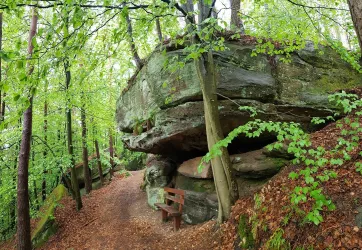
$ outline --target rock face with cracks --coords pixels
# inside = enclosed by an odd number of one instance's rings
[[[196,223],[213,218],[217,209],[214,203],[208,201],[208,195],[215,195],[215,188],[212,182],[212,167],[206,163],[203,169],[198,169],[200,158],[208,151],[205,128],[204,111],[199,81],[193,61],[186,62],[184,67],[179,67],[175,70],[171,70],[174,61],[185,59],[186,55],[182,49],[172,48],[167,53],[155,52],[149,57],[148,62],[130,82],[128,88],[117,101],[117,127],[126,134],[121,138],[130,150],[160,155],[162,161],[148,161],[143,185],[148,195],[148,202],[152,207],[154,202],[163,201],[163,187],[170,186],[186,190],[184,220],[190,223]],[[263,54],[251,56],[255,45],[243,45],[240,41],[226,42],[227,50],[213,53],[216,67],[218,103],[221,126],[225,135],[237,127],[255,119],[267,121],[294,122],[299,123],[308,132],[319,128],[310,123],[313,117],[326,117],[332,115],[335,107],[328,102],[328,95],[339,89],[357,86],[362,81],[362,76],[356,72],[329,47],[316,47],[308,42],[305,49],[291,53],[290,62],[284,63],[281,56],[270,56]],[[266,133],[257,138],[237,137],[228,148],[241,196],[249,195],[259,189],[293,157],[283,148],[277,152],[270,152],[263,147],[275,141],[275,135]],[[249,111],[240,111],[239,106],[251,106],[258,110],[256,117],[251,118]],[[187,204],[195,203],[194,210]]]

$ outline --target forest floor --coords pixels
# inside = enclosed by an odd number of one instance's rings
[[[193,226],[185,224],[181,224],[181,229],[175,233],[173,230],[173,224],[172,220],[166,223],[161,223],[161,212],[152,210],[147,204],[146,193],[139,189],[143,179],[143,171],[130,172],[131,176],[127,177],[117,174],[110,183],[101,189],[92,191],[90,195],[83,196],[83,203],[84,207],[78,213],[75,208],[75,203],[69,196],[62,200],[61,204],[57,209],[55,215],[59,228],[58,232],[53,236],[49,240],[41,249],[46,250],[108,250],[167,249],[192,249],[205,250],[212,249],[219,244],[218,238],[213,232],[214,222],[211,221],[201,225]]]

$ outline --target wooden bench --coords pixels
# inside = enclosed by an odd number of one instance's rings
[[[181,222],[182,208],[184,204],[184,200],[185,192],[184,190],[176,189],[165,187],[164,190],[167,193],[165,197],[165,203],[155,203],[155,206],[161,209],[162,211],[162,221],[165,222],[167,221],[168,217],[173,217],[174,223],[174,230],[177,231],[180,227]],[[177,203],[178,205],[178,209],[173,206],[171,206],[171,202]]]

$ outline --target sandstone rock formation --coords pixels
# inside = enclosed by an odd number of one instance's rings
[[[212,180],[212,169],[207,163],[200,173],[198,169],[200,157],[207,153],[207,147],[202,98],[198,77],[193,62],[187,62],[184,67],[177,67],[173,72],[169,67],[174,59],[183,60],[185,56],[183,49],[169,48],[167,53],[153,52],[147,63],[135,77],[131,79],[128,89],[119,98],[117,104],[117,120],[118,128],[125,133],[123,140],[126,146],[131,150],[160,155],[161,161],[148,161],[144,186],[148,195],[149,203],[152,207],[154,202],[163,200],[162,188],[167,185],[187,190],[186,203],[190,204],[195,203],[195,209],[185,204],[184,219],[191,224],[211,219],[218,207],[206,197],[215,195]],[[316,49],[313,44],[307,44],[305,49],[291,53],[289,63],[282,62],[282,56],[271,56],[263,54],[251,56],[255,45],[243,45],[242,41],[226,42],[228,50],[214,53],[218,82],[219,109],[222,128],[225,135],[235,128],[256,118],[267,121],[296,122],[309,132],[319,128],[311,124],[312,117],[325,117],[333,114],[335,108],[328,100],[328,95],[339,89],[357,86],[362,81],[362,76],[356,72],[330,48],[320,46]],[[228,147],[237,179],[240,196],[249,195],[258,189],[282,168],[293,157],[285,148],[270,152],[263,147],[275,141],[275,134],[266,133],[257,138],[248,138],[240,136]],[[238,106],[252,106],[258,110],[258,116],[251,118],[249,112],[240,110]]]

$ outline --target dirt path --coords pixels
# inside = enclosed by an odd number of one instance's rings
[[[212,249],[215,239],[211,232],[212,222],[197,226],[181,225],[181,229],[177,232],[173,232],[172,222],[162,223],[160,212],[151,210],[147,204],[146,194],[140,190],[143,176],[143,171],[131,172],[132,176],[124,179],[115,177],[111,183],[101,189],[93,191],[89,196],[84,196],[83,200],[84,208],[79,212],[75,212],[75,202],[69,197],[63,200],[61,208],[57,209],[56,216],[59,225],[59,229],[56,235],[54,235],[42,249],[47,250],[55,249],[68,250],[97,250],[118,249],[122,250],[145,249],[196,249],[200,250],[205,249]]]

